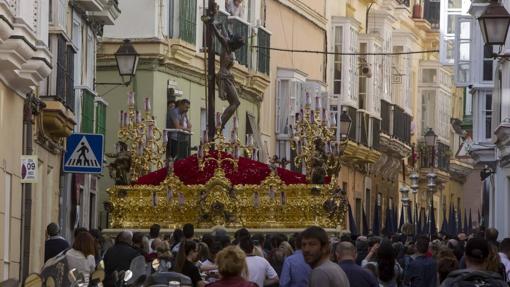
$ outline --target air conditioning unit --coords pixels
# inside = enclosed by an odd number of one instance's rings
[[[368,64],[366,63],[362,63],[360,66],[360,72],[361,76],[363,76],[367,78],[371,78],[372,76],[371,70]]]

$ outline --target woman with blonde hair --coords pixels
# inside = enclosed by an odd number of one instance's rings
[[[293,248],[292,247],[288,241],[283,241],[279,246],[280,250],[284,251],[283,252],[284,258],[285,258],[293,254],[294,252]]]
[[[255,283],[247,281],[245,278],[248,278],[247,274],[246,255],[239,247],[235,246],[230,246],[225,248],[217,254],[215,262],[218,266],[218,270],[220,274],[221,279],[213,283],[206,285],[209,287],[258,287]]]

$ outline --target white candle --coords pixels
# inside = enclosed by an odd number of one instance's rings
[[[140,114],[137,110],[136,113],[136,123],[141,123],[142,121],[141,112]]]
[[[153,137],[153,129],[152,125],[149,125],[147,129],[147,137],[148,139],[152,139]]]
[[[128,105],[130,105],[130,106],[134,105],[134,92],[129,92],[128,95]]]
[[[306,98],[305,96],[306,102],[305,101],[306,105],[310,106],[311,104],[311,98],[308,92],[306,92]]]
[[[164,143],[166,144],[168,141],[168,132],[166,131],[164,131]]]

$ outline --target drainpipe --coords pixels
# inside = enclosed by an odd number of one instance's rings
[[[32,183],[24,183],[22,186],[22,204],[21,208],[22,214],[21,213],[22,220],[20,262],[20,279],[26,278],[29,274],[30,258],[31,220],[32,198]],[[33,155],[33,123],[32,125],[33,116],[37,116],[46,105],[37,97],[32,93],[27,95],[24,103],[23,118],[23,132],[22,147],[24,155]]]
[[[368,30],[369,14],[370,10],[372,7],[372,5],[376,2],[371,2],[369,6],[366,11],[365,28],[365,34],[368,34]]]
[[[22,214],[21,245],[21,257],[20,279],[26,278],[29,274],[30,252],[31,224],[32,193],[32,183],[22,183],[22,204],[21,208]],[[23,155],[32,155],[33,151],[32,140],[32,116],[34,112],[33,105],[33,94],[28,94],[24,103],[23,124]]]

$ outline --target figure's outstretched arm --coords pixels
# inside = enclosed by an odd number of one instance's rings
[[[228,42],[226,38],[224,36],[219,30],[216,24],[213,23],[211,24],[214,32],[216,36],[219,40],[222,45],[228,50],[229,50]]]

